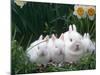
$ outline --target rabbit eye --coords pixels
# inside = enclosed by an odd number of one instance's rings
[[[72,42],[72,39],[69,40]]]

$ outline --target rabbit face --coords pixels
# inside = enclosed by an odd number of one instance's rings
[[[49,52],[51,59],[53,57],[58,49],[59,48],[55,47],[55,40],[57,39],[54,34],[53,34],[51,38],[49,40],[47,44],[47,49]]]
[[[40,52],[40,56],[46,56],[48,52],[47,51],[47,42],[42,42],[44,43],[39,44],[37,47]]]
[[[59,53],[59,54],[63,54],[63,53],[65,46],[64,41],[64,37],[63,32],[60,37],[58,38],[60,39],[56,39],[54,43],[55,43],[55,48],[57,48]]]
[[[71,49],[71,50],[76,51],[81,49],[82,43],[81,44],[82,40],[81,42],[82,38],[82,35],[81,34],[77,32],[76,27],[74,24],[69,26],[69,31],[66,33],[64,35],[66,45]],[[67,45],[67,44],[68,44],[69,45]]]
[[[68,39],[71,44],[72,45],[74,46],[72,47],[79,50],[81,46],[80,47],[81,44],[82,36],[76,32],[71,32],[68,37]]]
[[[72,42],[70,46],[70,50],[75,51],[81,51],[79,50],[83,49],[83,45],[81,40],[76,40],[72,41]]]
[[[43,36],[41,35],[38,40],[37,40],[31,44],[29,48],[28,48],[26,52],[28,57],[29,57],[29,58],[31,62],[40,63],[44,64],[45,63],[44,59],[46,58],[42,58],[44,56],[46,56],[47,52],[46,53],[47,41],[44,41],[48,39],[47,37],[43,39]],[[40,57],[41,55],[41,58]],[[47,60],[48,59],[46,59],[46,60]]]
[[[38,58],[39,52],[38,45],[35,44],[37,44],[42,40],[43,36],[41,35],[38,40],[37,40],[30,45],[29,48],[27,48],[26,52],[27,56],[31,62],[36,62],[37,58]]]
[[[39,49],[38,55],[39,55],[36,61],[37,65],[38,63],[41,64],[42,64],[46,66],[49,61],[49,57],[47,49],[47,42],[42,42],[42,43],[38,45],[38,51]]]
[[[64,41],[60,40],[62,39],[58,39],[56,40],[55,41],[55,48],[56,48],[59,50],[57,51],[61,53],[58,54],[62,54],[64,49]]]
[[[64,62],[75,62],[79,60],[84,54],[85,52],[84,45],[82,43],[82,39],[76,39],[78,40],[71,38],[71,41],[70,38],[67,42],[66,40],[65,47],[65,51],[64,55],[65,53]]]

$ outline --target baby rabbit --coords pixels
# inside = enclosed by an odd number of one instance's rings
[[[73,30],[71,24],[69,27],[69,31],[64,34],[65,42],[65,50],[64,54],[65,52],[64,56],[65,54],[64,61],[65,62],[69,62],[70,63],[74,62],[75,63],[84,55],[85,51],[84,44],[83,46],[82,40],[82,36],[76,31],[76,27],[77,26],[73,25]]]
[[[37,64],[41,64],[45,66],[43,67],[46,67],[50,59],[49,52],[47,48],[47,45],[49,38],[48,34],[43,40],[47,40],[47,41],[40,43],[38,46],[39,53],[37,54],[39,55],[36,61]]]
[[[55,61],[54,60],[54,56],[55,58],[56,53],[58,50],[59,49],[55,47],[54,41],[57,39],[55,35],[53,33],[47,44],[47,50],[49,51],[50,61],[51,62]]]
[[[47,47],[49,52],[50,58],[50,63],[51,63],[56,66],[59,65],[60,65],[60,62],[61,64],[64,60],[64,52],[63,54],[64,50],[64,35],[62,33],[61,36],[59,38],[55,38],[57,37],[53,34],[52,34],[51,38],[50,38],[48,43],[48,47]]]
[[[28,49],[27,47],[26,54],[31,62],[32,62],[36,63],[36,61],[39,55],[38,54],[39,52],[38,45],[35,45],[42,41],[43,37],[42,35],[41,35],[38,40],[37,40],[30,45]]]
[[[95,45],[96,44],[91,41],[89,33],[84,33],[83,39],[83,43],[87,51],[91,53],[96,51]]]
[[[56,51],[55,52],[55,56],[53,58],[53,62],[55,62],[60,68],[61,65],[64,61],[64,51],[65,47],[64,40],[64,34],[62,33],[60,37],[55,39],[55,41],[53,41],[56,49],[58,50]]]

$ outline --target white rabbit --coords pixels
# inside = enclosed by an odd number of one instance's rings
[[[55,47],[54,41],[57,39],[53,33],[52,35],[48,42],[47,47],[47,48],[49,52],[50,58],[50,63],[52,61],[53,62],[55,58],[56,53],[58,50],[59,49]]]
[[[47,40],[46,41],[41,43],[38,45],[39,53],[38,54],[39,56],[36,61],[37,64],[43,64],[45,67],[47,65],[50,59],[49,52],[47,48],[47,45],[49,38],[48,34],[43,40]]]
[[[41,35],[38,40],[37,40],[30,45],[28,49],[27,47],[26,54],[29,58],[30,61],[36,63],[36,61],[39,56],[39,52],[40,52],[38,48],[38,45],[37,44],[42,41],[43,37],[42,35]]]
[[[96,48],[95,47],[95,43],[94,43],[91,41],[89,33],[84,33],[83,39],[83,43],[87,51],[89,51],[91,54],[94,50],[95,53]]]
[[[64,60],[64,51],[65,47],[63,46],[65,46],[64,41],[64,37],[63,32],[60,37],[58,38],[60,39],[56,38],[53,42],[55,46],[55,50],[56,48],[55,53],[55,54],[53,58],[52,57],[53,61],[54,62],[58,65],[60,66],[63,62]]]
[[[70,62],[68,63],[72,62],[76,62],[84,55],[85,51],[84,44],[83,46],[82,39],[82,35],[77,32],[76,30],[76,26],[74,24],[73,26],[73,30],[71,24],[69,27],[69,31],[68,31],[64,34],[65,42],[65,53],[64,51],[65,55],[64,62]]]

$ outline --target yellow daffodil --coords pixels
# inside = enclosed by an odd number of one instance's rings
[[[74,10],[73,14],[77,16],[79,19],[87,17],[86,16],[86,7],[81,5],[76,5],[74,6]]]
[[[20,6],[20,8],[24,8],[23,7],[27,2],[20,0],[15,0],[13,1],[17,4],[16,5]]]
[[[94,20],[94,19],[96,12],[96,7],[94,6],[87,6],[87,14],[90,20]]]

